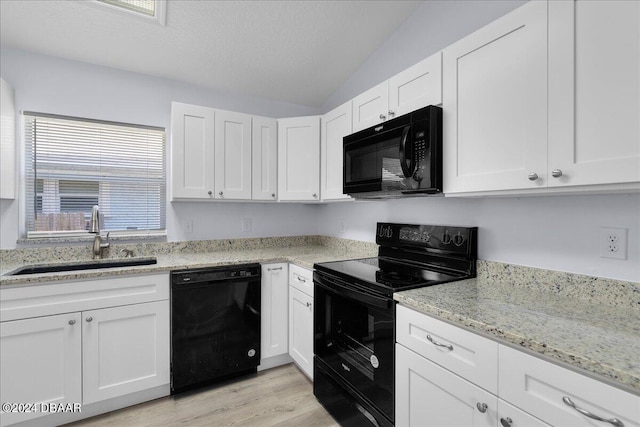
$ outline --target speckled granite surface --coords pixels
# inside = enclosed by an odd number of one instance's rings
[[[440,318],[518,348],[522,348],[574,367],[580,372],[586,373],[640,395],[640,284],[490,262],[478,261],[478,278],[397,293],[393,296],[400,304]]]
[[[28,265],[54,265],[92,260],[88,245],[33,248],[0,251],[0,286],[33,284],[53,281],[74,280],[112,275],[138,274],[174,270],[253,262],[265,263],[270,262],[291,262],[311,269],[316,262],[321,262],[374,256],[377,255],[377,245],[373,243],[317,236],[297,236],[288,237],[155,243],[113,244],[104,257],[111,260],[125,257],[121,249],[133,250],[135,257],[156,257],[158,262],[154,265],[25,275],[11,276],[6,274],[20,267]]]

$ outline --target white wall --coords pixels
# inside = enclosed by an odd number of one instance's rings
[[[434,197],[399,199],[383,201],[362,201],[324,206],[321,210],[319,230],[320,234],[375,242],[375,226],[378,221],[406,223],[475,226],[479,227],[479,258],[488,260],[603,277],[640,282],[640,194],[619,194],[614,195],[569,196],[565,195],[525,197],[481,198],[454,198]],[[620,227],[628,229],[628,260],[602,259],[599,252],[599,227]],[[344,223],[345,234],[340,232]]]
[[[164,127],[167,131],[167,143],[170,148],[170,102],[176,101],[271,117],[285,117],[319,114],[315,108],[267,100],[239,94],[222,93],[175,81],[19,51],[2,48],[0,55],[0,75],[15,89],[16,110],[58,114]],[[187,240],[317,234],[316,220],[317,210],[310,206],[294,205],[222,203],[167,203],[167,229],[169,241]],[[22,227],[19,217],[20,201],[1,200],[0,249],[14,249]],[[252,218],[252,232],[242,232],[242,218]],[[183,233],[183,222],[193,220],[194,232],[187,234]]]

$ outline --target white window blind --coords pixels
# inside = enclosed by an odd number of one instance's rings
[[[41,237],[45,235],[87,234],[92,207],[97,204],[100,209],[101,230],[131,234],[164,232],[166,209],[165,130],[161,128],[98,121],[25,112],[26,180],[27,209],[26,226],[28,237]]]

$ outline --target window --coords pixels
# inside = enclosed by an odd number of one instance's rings
[[[82,4],[95,7],[113,12],[124,16],[137,18],[147,22],[156,22],[163,26],[166,25],[166,0],[95,0],[91,1],[83,1]]]
[[[27,237],[34,237],[87,234],[92,207],[97,204],[100,208],[101,230],[124,234],[141,234],[164,233],[166,209],[165,129],[32,113],[25,113],[26,181],[27,206],[26,221]]]

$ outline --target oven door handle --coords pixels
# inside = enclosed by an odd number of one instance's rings
[[[392,303],[391,299],[374,296],[366,294],[350,288],[340,283],[341,282],[333,278],[328,280],[317,276],[314,281],[315,285],[319,286],[324,289],[344,297],[375,307],[383,309],[389,309]]]

